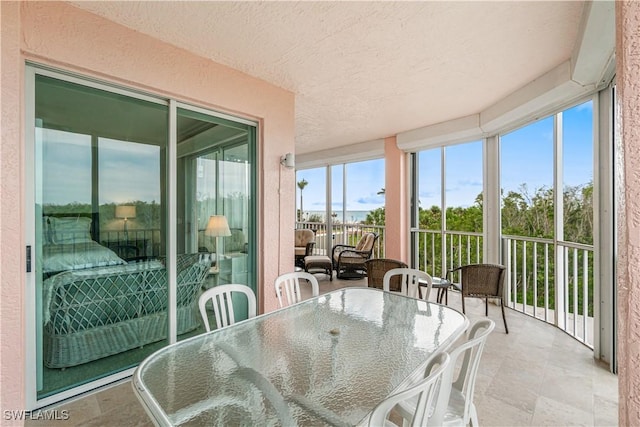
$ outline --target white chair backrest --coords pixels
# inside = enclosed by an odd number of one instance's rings
[[[420,270],[408,268],[395,268],[386,272],[383,278],[383,291],[390,291],[390,278],[396,275],[402,275],[402,283],[401,294],[414,298],[428,299],[431,292],[432,284],[432,277],[428,274]],[[424,283],[422,285],[418,284],[420,280]],[[422,297],[420,294],[422,289]]]
[[[302,299],[300,287],[300,281],[304,280],[311,285],[312,291],[312,296],[319,296],[319,286],[316,277],[309,273],[305,272],[294,272],[284,274],[276,278],[275,283],[275,288],[279,306],[280,308],[300,302]],[[286,300],[283,304],[283,295]]]
[[[444,378],[452,383],[452,387],[462,393],[465,403],[464,410],[464,414],[457,414],[467,425],[471,416],[471,406],[473,402],[473,397],[476,378],[483,349],[488,336],[495,327],[495,323],[489,319],[482,319],[477,321],[470,327],[467,340],[450,352],[451,360],[451,368]],[[463,357],[462,363],[458,372],[458,376],[453,380],[453,368],[457,365],[457,359]]]
[[[495,323],[489,319],[483,319],[474,323],[469,330],[467,341],[461,344],[450,352],[450,362],[442,377],[442,382],[437,400],[434,406],[430,421],[447,419],[447,425],[478,425],[477,414],[472,400],[480,358],[488,335],[495,328]],[[410,420],[413,414],[418,399],[410,398],[397,404],[396,411],[404,420]],[[455,388],[456,392],[455,404],[450,405],[451,394]],[[462,362],[458,365],[458,358],[463,357]],[[452,379],[456,372],[458,376],[453,382]],[[464,399],[464,405],[459,404]]]
[[[248,318],[252,318],[256,316],[256,297],[252,289],[245,285],[241,284],[226,284],[216,286],[202,293],[199,299],[199,308],[207,332],[211,331],[206,309],[206,305],[208,301],[212,302],[217,328],[225,327],[235,323],[235,317],[232,298],[232,293],[242,293],[246,295],[248,307]]]
[[[417,403],[413,412],[411,421],[409,425],[413,427],[422,426],[441,426],[443,422],[442,414],[437,414],[431,409],[439,403],[443,382],[443,375],[446,371],[450,362],[450,358],[447,353],[441,352],[432,358],[425,372],[425,378],[406,389],[398,393],[388,397],[376,406],[372,412],[369,421],[369,427],[377,426],[376,427],[385,425],[388,414],[398,403],[411,399]]]

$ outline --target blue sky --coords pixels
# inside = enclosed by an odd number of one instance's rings
[[[159,173],[159,147],[140,144],[129,144],[102,138],[100,158],[102,179],[100,191],[101,203],[122,203],[138,200],[160,200]],[[553,118],[549,117],[501,136],[501,184],[504,191],[520,191],[520,186],[525,183],[531,193],[542,187],[552,188],[553,182]],[[90,167],[91,161],[90,140],[88,136],[53,130],[44,130],[43,138],[46,142],[43,148],[46,161],[43,178],[45,203],[65,203],[90,200]],[[593,179],[592,102],[587,102],[563,112],[563,133],[564,147],[563,160],[565,185],[584,185]],[[477,141],[446,147],[446,198],[448,206],[471,206],[482,189],[482,142]],[[347,164],[346,211],[368,211],[384,206],[384,196],[376,194],[384,187],[384,159]],[[419,196],[422,207],[439,206],[441,198],[441,148],[419,152]],[[308,183],[302,194],[304,211],[324,211],[326,204],[325,168],[298,171],[296,181],[306,179]],[[341,212],[343,201],[343,165],[331,167],[332,183],[332,210]],[[298,209],[300,206],[300,190],[296,188]]]
[[[526,184],[530,193],[541,187],[551,188],[553,184],[553,117],[548,117],[501,136],[501,187],[506,191],[520,191],[521,184]],[[590,101],[565,111],[563,115],[563,151],[564,185],[583,185],[593,180],[593,137],[592,101]],[[446,197],[448,206],[468,206],[473,204],[477,196],[482,190],[482,142],[477,141],[446,147]],[[384,159],[347,164],[347,210],[371,210],[384,205],[384,197],[376,194],[384,185]],[[422,207],[439,206],[441,198],[441,151],[440,148],[419,152],[419,196]],[[308,183],[303,192],[303,207],[305,211],[323,211],[326,205],[325,188],[326,167],[314,169],[298,171],[296,181],[305,179]],[[333,166],[332,203],[334,211],[342,209],[342,166]],[[300,208],[300,190],[297,189],[297,207]]]

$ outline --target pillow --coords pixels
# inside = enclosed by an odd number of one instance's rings
[[[50,217],[51,222],[53,225],[53,231],[50,235],[54,237],[52,243],[58,244],[71,243],[78,243],[87,242],[92,240],[90,231],[91,225],[91,219],[84,217],[64,217],[56,218]]]

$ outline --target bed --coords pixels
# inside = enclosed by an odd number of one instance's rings
[[[92,218],[79,214],[74,216],[55,216],[49,215],[43,217],[43,238],[42,271],[49,276],[56,272],[126,264],[114,251],[98,243],[92,236]]]
[[[49,368],[65,368],[78,365],[166,339],[168,335],[168,294],[169,290],[167,269],[161,259],[115,266],[97,267],[63,272],[46,279],[43,284],[44,318],[43,354],[44,365]],[[198,297],[210,268],[208,263],[201,262],[200,254],[180,254],[177,258],[176,314],[178,334],[189,333],[202,325],[197,305]]]
[[[67,214],[43,216],[43,239],[42,261],[43,281],[41,291],[43,336],[41,340],[44,366],[51,368],[68,368],[166,339],[168,335],[168,275],[164,259],[148,259],[127,263],[112,250],[98,243],[97,233],[90,214]],[[201,253],[177,255],[177,333],[182,334],[200,327],[200,318],[196,299],[210,269],[208,259],[204,261]]]

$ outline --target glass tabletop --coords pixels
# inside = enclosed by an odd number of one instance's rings
[[[134,390],[159,425],[356,425],[366,421],[368,415],[376,405],[395,390],[421,374],[430,356],[439,350],[445,349],[463,333],[468,324],[467,317],[448,307],[371,288],[344,288],[291,306],[168,346],[145,359],[134,373]]]

